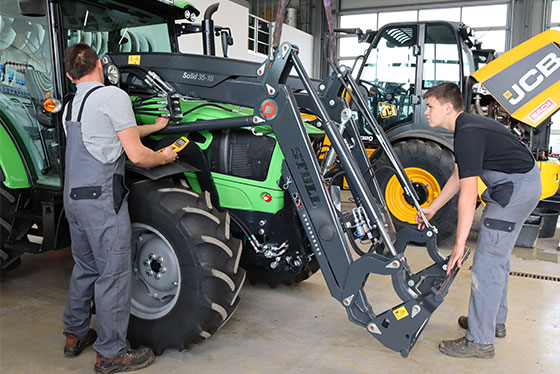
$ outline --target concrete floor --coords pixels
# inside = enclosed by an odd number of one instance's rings
[[[349,322],[343,308],[331,297],[320,273],[295,287],[280,286],[274,289],[246,284],[241,293],[241,303],[235,315],[218,333],[207,341],[184,352],[168,350],[141,373],[218,373],[239,374],[379,373],[560,373],[560,282],[511,276],[509,298],[510,314],[507,326],[507,337],[496,341],[496,357],[490,360],[449,358],[438,351],[437,346],[440,340],[457,338],[465,334],[456,323],[458,317],[467,312],[470,284],[472,257],[464,265],[443,305],[435,312],[408,358],[401,358],[400,354],[387,349],[360,327]],[[69,277],[73,263],[69,249],[38,255],[25,255],[21,266],[12,272],[0,285],[0,372],[4,374],[85,373],[92,373],[96,353],[90,347],[75,359],[64,358],[62,352],[64,341],[61,318],[67,297]],[[512,258],[512,271],[560,277],[560,252],[556,251],[560,233],[558,229],[555,238],[539,239],[536,249],[515,248]],[[398,303],[387,277],[371,276],[366,286],[368,297],[377,314]],[[423,248],[408,247],[406,254],[414,271],[430,264]],[[441,247],[442,253],[449,254],[449,248]]]

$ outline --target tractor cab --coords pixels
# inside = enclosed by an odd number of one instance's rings
[[[75,87],[65,76],[62,53],[71,44],[83,42],[93,47],[99,56],[113,52],[178,52],[178,38],[181,34],[193,31],[176,20],[193,22],[200,12],[187,2],[151,1],[146,0],[125,2],[106,0],[92,1],[0,0],[0,159],[1,181],[10,197],[2,204],[14,208],[2,216],[2,220],[11,222],[12,234],[3,236],[2,243],[24,241],[21,247],[30,252],[25,233],[32,234],[43,239],[32,251],[41,252],[65,247],[69,243],[65,226],[61,195],[63,181],[64,149],[65,137],[61,127],[63,107],[72,97]],[[11,261],[18,258],[22,249],[11,248],[7,261],[2,257],[2,269]],[[119,79],[106,74],[110,78]]]
[[[178,37],[182,32],[174,20],[183,19],[194,21],[199,12],[186,1],[181,8],[164,2],[138,1],[125,5],[120,2],[107,0],[95,1],[77,1],[63,0],[55,2],[39,1],[15,1],[0,0],[1,9],[0,20],[1,33],[0,52],[0,119],[2,123],[1,131],[14,140],[18,150],[12,154],[14,158],[21,156],[22,164],[16,166],[2,157],[2,169],[9,178],[6,185],[11,188],[46,186],[57,189],[61,187],[61,166],[63,137],[59,134],[62,106],[71,96],[76,87],[65,77],[62,59],[64,50],[71,44],[82,42],[92,46],[99,56],[112,52],[178,52]],[[19,174],[3,168],[19,168]]]

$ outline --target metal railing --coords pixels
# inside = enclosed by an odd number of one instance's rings
[[[248,23],[248,50],[258,54],[268,56],[271,47],[272,33],[272,26],[271,22],[257,16],[249,14]]]

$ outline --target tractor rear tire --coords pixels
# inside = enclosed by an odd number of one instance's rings
[[[8,272],[21,264],[21,257],[24,251],[6,247],[8,243],[12,245],[23,244],[28,242],[27,233],[31,227],[31,223],[22,221],[18,221],[14,224],[14,218],[19,205],[20,209],[29,203],[28,190],[10,189],[0,183],[0,266],[1,276],[4,277]]]
[[[441,191],[447,181],[454,171],[454,157],[451,151],[434,142],[415,139],[395,143],[393,147],[403,166],[413,184],[421,185],[421,207],[428,206]],[[376,175],[397,232],[406,227],[415,226],[414,219],[417,210],[405,200],[402,189],[393,171],[386,162],[386,159],[381,159],[382,167],[377,169]],[[430,221],[438,230],[438,241],[442,241],[455,234],[458,215],[458,193],[444,206],[438,212]]]
[[[198,194],[169,180],[140,181],[131,186],[129,210],[132,224],[132,264],[133,268],[132,305],[128,333],[128,337],[133,347],[142,345],[151,347],[158,356],[167,348],[187,349],[191,344],[201,342],[217,332],[228,320],[235,311],[239,302],[238,295],[245,279],[245,272],[239,265],[242,250],[240,241],[230,236],[230,216],[226,213],[221,213],[212,207],[209,193]]]

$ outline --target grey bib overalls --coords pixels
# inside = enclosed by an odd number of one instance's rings
[[[481,178],[488,188],[481,196],[486,204],[482,217],[477,246],[473,261],[471,292],[469,307],[467,339],[473,341],[484,344],[493,344],[495,335],[495,323],[505,323],[507,316],[507,295],[511,253],[523,224],[537,204],[541,195],[541,184],[540,173],[537,163],[533,168],[527,173],[508,174],[496,171],[484,170]]]
[[[105,164],[94,158],[83,144],[81,117],[89,95],[102,86],[98,86],[88,92],[83,98],[76,120],[72,120],[72,101],[68,106],[65,122],[67,131],[67,143],[65,157],[64,209],[69,222],[72,245],[72,252],[75,263],[71,277],[69,297],[64,316],[65,333],[71,333],[80,339],[86,336],[90,323],[90,302],[95,296],[96,314],[96,327],[98,338],[94,345],[95,351],[106,358],[114,358],[126,353],[126,338],[131,302],[131,250],[130,245],[131,231],[127,200],[127,192],[124,182],[124,167],[125,157],[123,153],[115,162]]]

